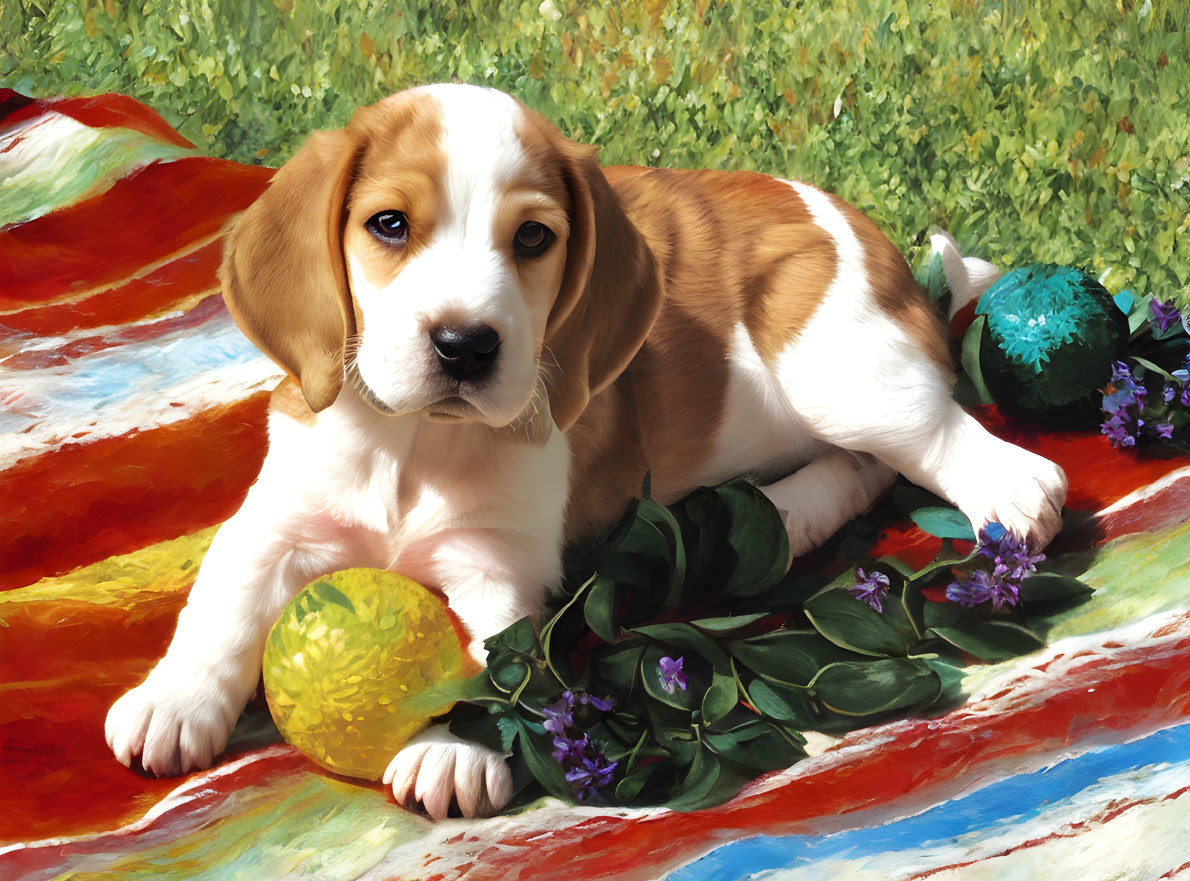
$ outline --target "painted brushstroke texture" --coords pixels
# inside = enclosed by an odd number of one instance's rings
[[[1172,860],[1190,859],[1190,837],[1167,838],[1171,831],[1190,818],[1190,725],[1181,725],[1123,744],[1095,749],[1036,771],[999,780],[910,817],[865,825],[832,834],[749,838],[717,849],[692,864],[664,876],[669,881],[731,881],[748,878],[767,881],[807,881],[830,878],[881,881],[949,876],[978,861],[987,877],[1009,877],[1004,873],[1021,872],[1017,877],[1038,877],[1050,859],[1072,878],[1102,877],[1122,872],[1124,877],[1154,877]],[[1131,829],[1102,836],[1095,834],[1114,822],[1127,822]],[[1130,839],[1137,845],[1120,854],[1116,841]]]
[[[89,127],[69,116],[51,112],[14,125],[3,133],[4,152],[0,154],[0,227],[28,221],[103,191],[134,168],[156,161],[177,159],[194,151],[130,129]]]
[[[109,94],[98,96],[59,97],[32,99],[6,88],[0,88],[0,133],[9,126],[53,112],[68,116],[88,126],[125,128],[135,130],[159,140],[182,148],[193,149],[194,145],[176,131],[152,108],[128,96]]]
[[[754,782],[726,806],[693,814],[571,807],[549,799],[493,820],[431,822],[393,805],[382,789],[333,778],[281,744],[259,703],[240,720],[230,750],[214,769],[179,780],[148,779],[115,763],[102,739],[103,718],[111,699],[144,676],[163,649],[216,524],[236,509],[264,456],[266,388],[281,374],[238,335],[217,298],[218,230],[266,185],[269,172],[191,158],[140,166],[103,192],[0,232],[0,581],[0,713],[0,878],[324,879],[643,879],[846,878],[901,879],[1178,877],[1188,875],[1186,782],[1190,774],[1190,458],[1115,451],[1094,432],[1043,433],[984,408],[977,415],[994,432],[1059,461],[1071,478],[1069,526],[1050,551],[1059,569],[1084,576],[1100,589],[1093,602],[1051,620],[1048,649],[1002,665],[967,668],[965,703],[938,718],[895,721],[837,739],[817,737],[813,758]],[[113,136],[131,130],[180,148],[189,146],[149,109],[121,97],[32,101],[0,89],[0,141],[58,113]],[[908,524],[891,524],[876,549],[918,562],[934,555],[937,543]],[[50,192],[52,161],[36,159],[23,167],[21,185]],[[100,209],[125,217],[134,204],[142,226],[115,230]],[[829,548],[803,565],[840,568]]]
[[[204,157],[186,157],[172,162],[151,164],[120,180],[102,194],[22,224],[0,230],[0,310],[92,293],[103,287],[145,273],[165,261],[208,242],[218,234],[230,215],[247,207],[266,187],[272,171]],[[146,204],[155,206],[155,211],[144,211]]]
[[[236,511],[264,459],[267,396],[263,391],[238,402],[202,409],[177,422],[123,436],[66,445],[54,451],[31,457],[0,473],[0,545],[6,549],[0,560],[0,589],[26,585],[46,575],[59,574],[100,559],[221,522]]]
[[[0,347],[15,348],[34,335],[51,336],[108,325],[116,325],[153,317],[170,308],[183,309],[189,301],[218,292],[217,270],[221,261],[223,240],[221,238],[169,262],[149,273],[82,300],[24,309],[0,314]]]

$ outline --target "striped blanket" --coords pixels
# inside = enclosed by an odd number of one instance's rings
[[[1097,587],[1095,599],[1048,622],[1048,648],[1005,664],[967,668],[964,703],[939,717],[902,719],[835,739],[816,738],[812,758],[758,779],[725,806],[693,813],[573,807],[548,798],[493,820],[433,822],[397,807],[382,788],[330,776],[278,740],[262,706],[250,708],[215,768],[180,779],[153,779],[118,765],[103,740],[105,710],[159,658],[216,525],[235,511],[264,458],[266,396],[281,374],[238,333],[222,302],[215,277],[224,224],[267,186],[271,171],[202,157],[150,109],[122,96],[35,101],[0,89],[0,878],[325,879],[783,879],[1190,878],[1190,457],[1114,449],[1094,432],[1043,433],[986,409],[978,415],[994,432],[1057,460],[1071,477],[1068,526],[1050,551],[1057,568]],[[938,545],[907,523],[888,523],[878,549],[916,563],[933,556]]]

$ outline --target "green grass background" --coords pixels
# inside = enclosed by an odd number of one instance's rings
[[[758,170],[806,179],[838,193],[875,217],[911,258],[919,260],[927,228],[933,223],[953,231],[965,249],[1007,267],[1038,260],[1074,264],[1102,274],[1113,293],[1125,287],[1190,304],[1190,14],[1186,0],[923,0],[626,2],[622,0],[434,3],[427,0],[120,0],[0,0],[0,83],[32,95],[123,92],[150,104],[208,154],[278,166],[312,129],[342,125],[354,108],[412,84],[456,80],[504,88],[551,118],[570,136],[600,146],[603,162]]]

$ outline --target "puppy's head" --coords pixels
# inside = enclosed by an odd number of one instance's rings
[[[434,420],[476,420],[495,427],[517,424],[544,410],[543,387],[556,425],[568,429],[594,393],[620,373],[641,344],[658,308],[651,254],[616,202],[591,149],[570,142],[540,117],[501,92],[469,86],[434,86],[404,92],[359,111],[342,131],[317,133],[277,175],[265,194],[245,213],[230,235],[221,272],[226,300],[235,319],[253,342],[298,379],[311,410],[322,410],[336,400],[346,380],[374,409],[387,414],[419,412]]]

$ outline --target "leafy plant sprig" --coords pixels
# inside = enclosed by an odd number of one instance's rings
[[[806,755],[804,731],[842,732],[875,723],[897,713],[928,711],[957,697],[962,663],[972,658],[995,662],[1041,647],[1043,640],[1026,626],[1027,615],[1085,599],[1092,589],[1064,576],[1032,574],[1039,557],[994,531],[967,551],[955,543],[977,541],[965,517],[950,507],[919,508],[910,514],[919,527],[943,540],[942,554],[918,571],[891,557],[837,575],[789,575],[789,548],[781,516],[764,495],[747,481],[738,481],[699,490],[668,509],[648,497],[633,502],[623,520],[597,550],[570,560],[568,582],[578,585],[537,633],[526,618],[486,641],[489,663],[473,701],[452,712],[451,731],[512,754],[517,779],[528,797],[541,790],[570,801],[694,809],[722,801],[762,772],[787,767]],[[1003,587],[985,596],[961,586],[980,562],[992,564],[983,581]]]
[[[1156,439],[1185,450],[1190,450],[1190,322],[1173,303],[1124,291],[1115,298],[1118,306],[1127,313],[1131,333],[1126,361],[1115,362],[1110,383],[1103,390],[1101,431],[1116,447],[1132,447],[1144,439]]]

